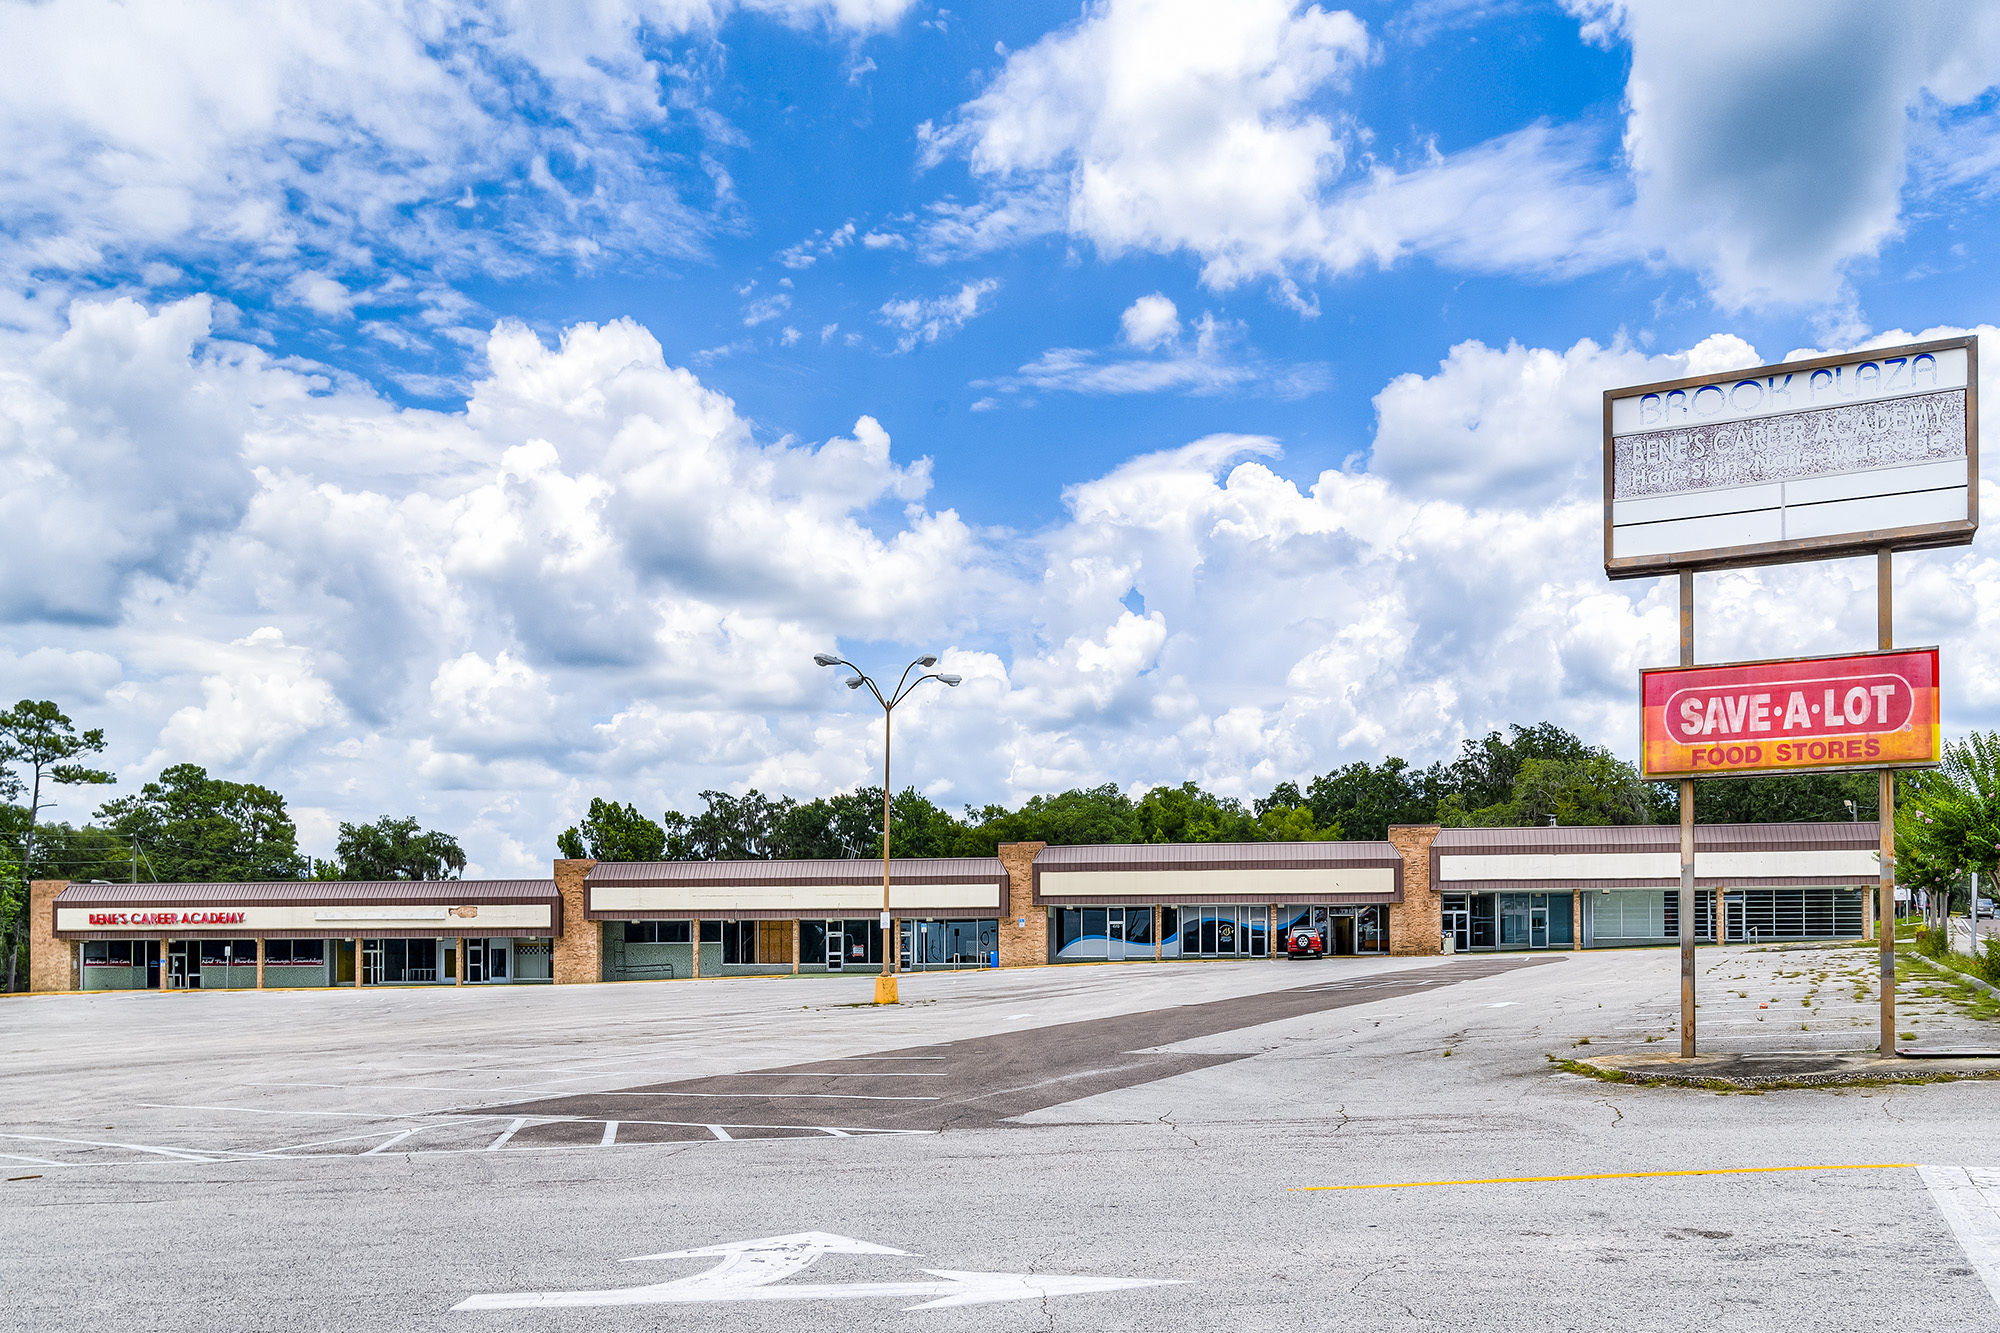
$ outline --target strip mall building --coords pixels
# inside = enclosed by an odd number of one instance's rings
[[[36,991],[361,985],[520,984],[879,971],[884,957],[880,861],[602,863],[563,859],[548,880],[123,885],[36,881],[32,900],[31,985]],[[1336,954],[1418,955],[1452,951],[1573,949],[1671,944],[1679,935],[1679,831],[1674,826],[1485,829],[1391,828],[1388,840],[1320,843],[1067,846],[1004,844],[996,857],[891,861],[891,931],[903,970],[1080,962],[1279,958],[1287,928],[1315,924]],[[1877,880],[1877,825],[1855,822],[1698,827],[1696,935],[1712,942],[1719,919],[1727,942],[1854,938],[1873,934],[1870,888]]]

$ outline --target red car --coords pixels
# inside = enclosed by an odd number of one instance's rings
[[[1286,938],[1286,957],[1291,958],[1320,958],[1326,955],[1325,939],[1318,930],[1310,927],[1299,927],[1288,931]]]

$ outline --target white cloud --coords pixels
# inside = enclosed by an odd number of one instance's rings
[[[1625,147],[1637,189],[1638,226],[1670,256],[1701,271],[1724,307],[1838,302],[1849,266],[1874,254],[1901,231],[1914,135],[1937,155],[1925,154],[1933,176],[1949,181],[1958,161],[1977,174],[1992,170],[1980,140],[1990,143],[1996,121],[1986,113],[1972,121],[1984,130],[1968,138],[1942,132],[1956,121],[1947,111],[1974,103],[2000,79],[2000,10],[1977,4],[1930,4],[1887,12],[1862,0],[1827,0],[1804,7],[1646,0],[1566,0],[1599,41],[1623,40],[1631,50]]]
[[[913,298],[889,301],[880,307],[879,316],[885,324],[904,331],[898,341],[898,351],[909,352],[920,343],[933,343],[955,332],[991,306],[985,299],[1000,288],[999,279],[987,278],[962,284],[957,292],[934,298]]]
[[[701,62],[659,53],[661,39],[710,39],[735,5],[728,0],[652,0],[635,6],[408,5],[382,0],[258,9],[205,0],[169,9],[99,0],[0,6],[0,49],[8,52],[10,76],[0,83],[0,226],[11,242],[0,258],[0,291],[13,292],[159,273],[159,261],[213,263],[250,293],[289,294],[320,314],[345,314],[335,288],[367,287],[383,267],[505,278],[555,263],[586,264],[614,249],[692,256],[735,203],[726,175],[714,161],[682,169],[655,145],[660,130],[683,129],[710,145],[734,143],[737,132],[702,105]],[[889,26],[908,8],[907,0],[756,1],[746,6],[792,24],[863,33]],[[35,303],[15,302],[18,316],[55,306],[46,290]],[[318,270],[299,291],[290,282],[304,267]]]
[[[1033,533],[978,529],[928,504],[928,461],[899,461],[877,420],[815,445],[762,439],[737,410],[628,321],[571,327],[553,347],[519,324],[491,332],[485,371],[461,412],[404,410],[205,335],[205,302],[146,310],[132,303],[80,304],[60,339],[12,338],[0,406],[0,500],[30,492],[59,517],[45,530],[25,507],[11,512],[0,664],[112,738],[111,764],[130,782],[182,758],[281,788],[319,827],[406,811],[461,833],[485,873],[533,870],[591,795],[683,807],[705,788],[818,792],[870,780],[878,723],[809,658],[835,644],[880,661],[931,648],[968,682],[899,713],[899,780],[984,803],[1082,783],[1200,782],[1239,795],[1388,750],[1425,763],[1491,726],[1550,718],[1629,753],[1634,671],[1673,655],[1672,589],[1602,579],[1600,510],[1587,475],[1600,443],[1592,395],[1608,381],[1742,362],[1755,351],[1726,336],[1663,358],[1619,348],[1458,347],[1435,373],[1386,385],[1370,467],[1289,477],[1274,439],[1225,433],[1131,459],[1064,492],[1062,518]],[[1701,579],[1704,660],[1838,650],[1872,642],[1872,565],[1858,561]],[[1951,727],[2000,721],[2000,568],[1986,544],[1899,558],[1899,636],[1944,644]]]
[[[974,388],[997,388],[1010,395],[1032,390],[1111,395],[1180,391],[1198,395],[1211,395],[1255,387],[1281,398],[1299,398],[1324,389],[1330,379],[1329,367],[1319,363],[1274,364],[1243,349],[1244,327],[1238,322],[1223,322],[1206,311],[1194,321],[1192,340],[1180,339],[1180,324],[1172,303],[1158,296],[1142,298],[1123,313],[1120,338],[1127,350],[1106,356],[1095,350],[1070,347],[1051,348],[1009,377],[974,382]],[[1130,353],[1133,345],[1144,349],[1139,355]]]
[[[1180,322],[1175,302],[1158,292],[1137,298],[1121,315],[1121,333],[1125,342],[1141,350],[1151,351],[1179,336]]]
[[[745,308],[743,322],[746,327],[753,327],[780,317],[791,307],[792,299],[788,293],[777,292],[750,302]]]

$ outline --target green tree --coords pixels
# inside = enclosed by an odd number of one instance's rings
[[[37,821],[41,810],[54,803],[42,800],[45,785],[109,784],[116,781],[111,774],[73,762],[81,756],[101,752],[105,744],[102,728],[77,733],[71,720],[51,701],[24,700],[0,715],[0,794],[10,800],[24,792],[28,796],[25,824],[13,859],[17,883],[33,864]],[[26,900],[24,890],[12,898],[0,899],[0,950],[4,950],[4,990],[15,990]]]
[[[1318,824],[1311,804],[1294,782],[1282,782],[1268,796],[1253,802],[1258,840],[1275,842],[1338,841],[1344,836],[1338,821],[1329,827]]]
[[[1133,802],[1114,784],[1108,783],[1089,789],[1072,789],[1053,796],[1033,796],[1016,812],[994,804],[977,810],[968,807],[960,855],[992,855],[1002,842],[1042,841],[1052,845],[1088,845],[1137,842],[1139,829]]]
[[[1382,840],[1392,824],[1430,824],[1435,816],[1444,770],[1436,764],[1430,770],[1412,770],[1405,759],[1391,756],[1377,766],[1358,761],[1312,779],[1303,796],[1318,826],[1343,830],[1345,837],[1366,840]]]
[[[1215,797],[1190,780],[1177,787],[1156,787],[1147,791],[1134,806],[1139,841],[1150,843],[1247,842],[1259,840],[1258,819],[1233,798]]]
[[[1901,783],[1895,830],[1899,879],[1930,890],[1936,916],[1949,909],[1952,894],[1970,872],[1982,878],[1990,896],[2000,896],[2000,733],[1970,732],[1963,741],[1945,743],[1939,768],[1906,774]]]
[[[593,797],[584,819],[558,836],[558,850],[563,857],[571,859],[588,858],[610,862],[653,861],[667,859],[667,831],[629,804],[623,805]]]
[[[339,825],[334,862],[315,865],[316,878],[359,881],[390,880],[431,881],[456,879],[466,866],[466,857],[454,835],[422,829],[415,817],[399,819],[385,816],[374,822],[357,825],[343,822]]]
[[[203,766],[185,763],[167,767],[156,781],[144,784],[138,794],[106,803],[96,814],[126,843],[138,847],[161,880],[168,882],[230,882],[299,879],[311,868],[298,850],[296,829],[281,794],[262,786],[210,777]]]

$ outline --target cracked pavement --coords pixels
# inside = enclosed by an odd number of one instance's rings
[[[10,1094],[1,1129],[0,1235],[19,1270],[0,1328],[46,1329],[121,1319],[334,1329],[640,1329],[667,1321],[659,1307],[452,1312],[474,1292],[618,1288],[690,1275],[709,1260],[622,1260],[810,1229],[908,1252],[827,1257],[812,1282],[911,1282],[930,1269],[1144,1278],[1183,1284],[906,1312],[897,1300],[672,1307],[675,1327],[761,1331],[784,1319],[913,1329],[1455,1327],[1528,1330],[1673,1327],[1875,1329],[1886,1311],[1940,1329],[1992,1329],[2000,1316],[1913,1171],[1899,1169],[1302,1191],[1298,1188],[1742,1167],[1914,1162],[1991,1166],[2000,1084],[1969,1083],[1738,1095],[1607,1086],[1554,1071],[1546,1057],[1676,1035],[1677,960],[1671,949],[1569,955],[1109,966],[905,977],[898,1009],[858,1006],[869,979],[753,980],[566,988],[42,997],[0,1003],[0,1073]],[[1779,1039],[1773,1000],[1807,1014],[1848,993],[1847,978],[1796,953],[1703,949],[1703,1041],[1738,1048]]]

